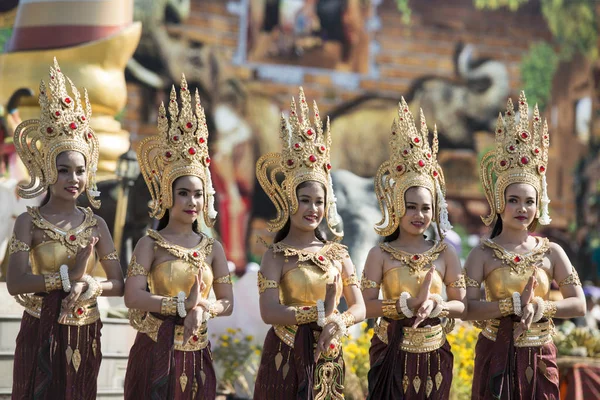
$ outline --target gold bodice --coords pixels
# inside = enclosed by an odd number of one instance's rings
[[[271,245],[273,253],[282,253],[287,261],[288,257],[298,257],[296,266],[282,275],[279,285],[279,295],[280,303],[287,306],[315,306],[318,299],[325,300],[326,284],[333,282],[336,276],[342,274],[333,261],[339,261],[348,256],[346,247],[329,241],[317,252],[310,252],[295,248],[280,242]],[[336,305],[338,304],[342,294],[343,283],[340,276],[336,292]]]
[[[176,297],[181,290],[188,296],[195,281],[195,271],[194,266],[182,260],[176,259],[163,262],[151,268],[148,277],[148,284],[150,292],[156,295],[172,297]],[[205,288],[201,293],[202,298],[207,299],[213,282],[213,274],[210,267],[206,266],[202,268],[202,280],[205,284]]]
[[[324,271],[319,267],[310,263],[299,263],[298,266],[286,272],[281,278],[279,292],[280,303],[287,306],[315,306],[318,299],[325,300],[326,284],[333,282],[336,275],[340,275],[339,269],[332,267],[328,271]],[[342,280],[340,276],[337,287],[336,294],[336,304],[338,304],[342,293]]]
[[[30,251],[30,260],[32,273],[36,275],[47,274],[58,272],[61,265],[66,264],[70,269],[74,268],[76,257],[74,256],[70,256],[65,246],[58,242],[54,241],[48,241],[37,245]],[[96,263],[96,257],[93,255],[89,257],[86,269],[87,274],[91,275]]]
[[[202,270],[202,280],[205,284],[205,287],[201,294],[203,298],[207,298],[213,283],[214,277],[211,267],[206,263],[205,259],[212,251],[213,239],[203,235],[199,244],[192,248],[188,248],[177,245],[168,241],[160,235],[157,231],[149,230],[148,235],[155,240],[156,247],[162,248],[175,257],[175,259],[168,260],[152,266],[148,275],[148,284],[150,292],[157,295],[175,297],[181,290],[188,296],[195,281],[195,276]]]
[[[390,300],[399,298],[402,292],[408,292],[413,297],[417,296],[428,268],[413,272],[407,267],[403,266],[390,269],[384,273],[381,287],[382,289],[383,299]],[[430,292],[433,294],[442,294],[443,280],[441,274],[437,270],[433,277]]]
[[[536,296],[547,299],[550,291],[550,284],[551,280],[546,271],[541,268],[534,268],[538,263],[542,261],[544,255],[548,250],[548,240],[544,238],[537,238],[538,242],[533,250],[526,254],[520,254],[508,251],[499,245],[488,239],[481,242],[483,246],[492,249],[495,259],[502,263],[502,266],[496,268],[487,275],[484,280],[487,301],[496,301],[510,297],[515,292],[521,293],[522,292],[534,270],[538,285],[534,292]]]
[[[84,221],[78,226],[70,230],[65,230],[58,227],[43,218],[38,207],[28,207],[28,212],[31,217],[34,228],[42,231],[44,235],[48,240],[36,245],[30,252],[30,261],[33,274],[46,274],[58,272],[61,265],[66,264],[71,270],[75,265],[77,252],[89,244],[92,238],[93,228],[98,224],[91,209],[79,207],[79,210],[84,213]],[[91,274],[96,264],[96,259],[95,254],[89,257],[86,269],[86,273]]]
[[[440,241],[436,241],[432,247],[427,251],[421,254],[413,254],[405,252],[395,248],[388,243],[381,243],[380,248],[396,260],[400,261],[403,265],[399,267],[392,268],[385,272],[381,283],[383,298],[387,300],[398,299],[402,292],[407,292],[413,297],[417,296],[425,276],[433,263],[448,246]],[[441,294],[444,286],[442,275],[437,270],[432,279],[431,293]]]

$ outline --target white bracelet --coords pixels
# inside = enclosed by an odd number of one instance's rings
[[[185,318],[187,316],[187,312],[185,308],[185,292],[181,291],[180,291],[177,296],[177,312],[178,314],[181,318]]]
[[[347,328],[344,321],[341,316],[341,315],[334,313],[327,319],[327,323],[334,323],[337,327],[337,329],[333,336],[337,339],[341,338],[347,334]]]
[[[411,297],[409,293],[407,292],[402,292],[400,296],[400,308],[403,314],[408,318],[412,318],[415,314],[408,308],[407,304],[407,300]]]
[[[319,299],[316,303],[317,311],[318,315],[317,320],[317,325],[321,327],[323,327],[326,325],[327,321],[325,317],[325,309],[323,300]]]
[[[435,318],[439,316],[439,315],[443,310],[445,306],[445,303],[442,297],[438,294],[432,294],[431,296],[430,294],[430,299],[434,300],[436,302],[436,306],[432,311],[429,316],[431,318]]]
[[[68,267],[66,264],[62,264],[59,269],[63,290],[67,293],[71,291],[71,283],[69,279],[68,271],[69,271]]]
[[[217,312],[215,308],[217,303],[215,302],[217,301],[209,301],[208,304],[207,308],[208,309],[203,312],[202,320],[203,322],[207,322],[208,320],[217,316]]]
[[[82,279],[88,286],[87,290],[82,294],[79,299],[83,301],[89,300],[89,299],[98,297],[101,292],[101,287],[99,283],[94,278],[87,274],[85,274]]]
[[[514,292],[512,296],[513,300],[513,308],[514,314],[520,317],[524,314],[523,313],[521,303],[520,293],[516,292]]]
[[[541,320],[543,316],[545,309],[545,303],[544,301],[541,297],[537,296],[532,300],[537,304],[537,309],[533,317],[533,322],[537,322]]]

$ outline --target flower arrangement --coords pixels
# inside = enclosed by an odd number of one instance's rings
[[[240,397],[252,398],[254,383],[255,378],[258,370],[262,348],[253,344],[254,337],[250,335],[243,335],[241,329],[234,329],[228,328],[224,334],[218,335],[213,335],[213,358],[215,361],[215,368],[219,385],[219,391],[222,393],[234,393]]]
[[[345,390],[346,398],[350,400],[355,399],[365,399],[368,392],[368,386],[367,375],[370,368],[369,355],[370,342],[374,332],[372,328],[367,328],[367,323],[364,322],[360,325],[362,333],[357,339],[350,335],[342,340],[343,347],[344,361],[346,365]]]
[[[453,378],[450,396],[451,400],[467,400],[471,398],[471,393],[473,372],[475,355],[475,347],[479,331],[472,324],[465,322],[457,322],[455,329],[446,336],[454,355]]]
[[[592,329],[588,327],[576,327],[574,323],[568,320],[556,327],[556,333],[553,339],[558,351],[558,356],[600,357],[600,331],[597,329]]]

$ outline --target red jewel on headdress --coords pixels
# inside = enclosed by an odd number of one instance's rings
[[[80,308],[77,308],[76,313],[80,316],[84,313],[84,309],[82,307],[78,307]]]
[[[412,258],[415,262],[416,261],[420,259],[420,256],[416,254],[415,255],[414,254]]]
[[[176,134],[173,138],[174,141],[178,141],[179,140],[179,136],[177,135]]]
[[[408,112],[408,109],[406,108],[403,109],[404,112]]]
[[[332,349],[335,349],[335,344],[331,343],[333,344],[330,344],[330,347],[329,345],[330,349],[334,350]]]
[[[85,121],[86,119],[86,117],[85,116],[81,116],[80,119],[81,121]]]
[[[91,139],[93,136],[91,132],[88,132],[87,135],[88,139]]]
[[[520,263],[521,259],[519,256],[515,256],[514,258],[514,262],[518,263],[519,261]]]
[[[320,149],[323,153],[326,149],[325,146],[321,146]]]
[[[539,148],[535,148],[534,151],[535,154],[539,154],[540,150]]]
[[[519,103],[522,105],[526,104],[522,101]]]
[[[307,135],[310,136],[314,133],[313,132],[312,129],[308,129],[306,132]]]
[[[73,130],[77,129],[77,124],[74,122],[73,122],[69,124],[69,127]]]
[[[193,128],[191,127],[193,126],[191,122],[187,122],[186,127],[189,129]]]
[[[167,151],[165,154],[166,157],[169,158],[173,155],[172,154],[170,151]]]
[[[510,111],[507,111],[506,115],[511,116],[512,115]]]
[[[191,155],[197,154],[196,153],[196,152],[195,148],[192,147],[188,149],[188,153]]]
[[[509,145],[509,150],[512,151],[516,150],[515,149],[515,148],[512,144],[510,147]]]
[[[211,161],[210,157],[207,157],[205,160],[205,162],[207,165],[211,163]]]
[[[394,131],[392,131],[392,135],[396,135],[396,132]]]
[[[327,163],[326,166],[326,167],[329,171],[332,167],[331,164]]]
[[[520,161],[521,161],[521,163],[525,165],[528,164],[529,161],[527,157],[522,157]]]
[[[61,115],[61,112],[60,111],[56,111],[55,113],[55,117],[56,115],[57,117]]]
[[[319,113],[315,113],[315,117],[319,117]]]
[[[199,339],[197,335],[193,335],[192,340],[195,342],[197,342]]]
[[[69,239],[70,241],[74,241],[76,240],[76,236],[74,235],[70,235]]]
[[[528,138],[528,134],[527,132],[523,132],[522,131],[521,136],[523,139],[527,139]]]
[[[403,149],[403,154],[405,155],[409,155],[407,154],[409,153],[407,149],[405,149],[404,151]]]
[[[423,160],[419,160],[418,164],[420,167],[424,167],[425,166],[425,162]]]
[[[198,257],[198,253],[197,252],[193,252],[192,256],[194,257]]]
[[[46,131],[49,135],[50,134],[53,132],[53,128],[51,127],[47,127]]]
[[[300,148],[300,144],[299,143],[295,143],[294,146],[297,150],[298,149]]]
[[[314,162],[312,163],[316,162],[317,159],[316,156],[315,156],[311,154],[309,157],[309,161]]]
[[[397,165],[396,169],[399,173],[400,172],[405,168],[401,165]]]
[[[438,176],[438,172],[437,171],[433,171],[433,176],[436,177]]]
[[[201,137],[201,138],[198,139],[198,141],[201,145],[202,144],[205,142],[205,139]]]
[[[548,139],[548,135],[544,135],[543,139],[544,137],[544,139]]]
[[[310,310],[311,307],[309,306],[306,306],[302,307],[302,310]]]
[[[419,143],[420,141],[421,140],[417,137],[416,137],[412,140],[416,143]]]
[[[539,121],[539,118],[537,117],[534,118],[535,121]]]
[[[507,161],[505,160],[501,160],[500,162],[500,166],[501,166],[503,167],[507,165]]]
[[[429,153],[427,153],[427,157],[430,158],[433,156]]]
[[[288,166],[292,166],[294,163],[295,162],[291,159],[289,159],[288,158],[287,163]]]
[[[322,256],[320,256],[318,257],[319,261],[324,261],[324,257]]]
[[[186,87],[181,87],[181,91],[186,91],[187,90]]]
[[[502,131],[503,130],[499,129],[498,128],[497,133],[502,133]]]
[[[544,166],[540,166],[539,169],[539,170],[541,173],[545,172],[545,167]]]

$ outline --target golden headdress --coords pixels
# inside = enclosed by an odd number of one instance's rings
[[[336,200],[332,186],[330,156],[331,139],[329,117],[324,131],[316,102],[313,102],[314,125],[312,125],[309,116],[309,108],[302,87],[299,90],[300,113],[298,117],[295,101],[292,97],[290,115],[288,121],[281,115],[280,137],[282,141],[283,148],[281,153],[271,153],[263,155],[256,163],[256,174],[260,184],[275,205],[277,212],[277,217],[269,222],[268,227],[272,232],[282,229],[291,215],[298,211],[298,202],[295,190],[299,184],[308,181],[320,182],[326,189],[325,218],[330,229],[338,237],[344,234],[333,229],[342,221],[337,213]],[[284,178],[281,184],[277,181],[277,174],[283,174]]]
[[[200,103],[198,90],[196,90],[193,105],[185,76],[182,75],[180,92],[181,110],[179,110],[176,91],[174,85],[171,90],[169,106],[169,120],[167,116],[164,104],[160,105],[158,116],[158,134],[144,139],[140,145],[137,153],[141,171],[148,187],[152,198],[150,216],[159,219],[163,217],[166,210],[173,206],[173,195],[172,190],[173,182],[178,178],[184,176],[196,176],[201,179],[204,185],[204,208],[203,213],[205,222],[208,227],[212,227],[217,214],[214,208],[214,191],[209,168],[210,160],[208,149],[208,132],[204,110]]]
[[[537,104],[534,109],[532,122],[529,121],[528,106],[525,93],[521,92],[519,100],[519,120],[517,124],[514,107],[511,98],[507,104],[507,110],[504,116],[499,115],[495,132],[496,138],[495,148],[487,152],[482,159],[480,167],[480,177],[491,212],[487,217],[482,217],[483,222],[489,226],[496,220],[498,214],[503,213],[505,206],[505,190],[512,183],[526,183],[531,185],[536,189],[538,198],[538,220],[541,225],[548,225],[551,221],[548,210],[549,199],[547,193],[546,172],[548,160],[549,138],[547,121],[542,122]]]
[[[87,196],[91,205],[96,208],[100,208],[100,200],[95,199],[101,194],[97,190],[95,175],[97,168],[99,152],[99,145],[97,137],[89,125],[92,112],[88,97],[87,90],[84,90],[85,109],[83,108],[80,93],[71,80],[63,75],[55,57],[54,67],[50,67],[50,78],[47,89],[43,79],[40,84],[38,101],[41,109],[40,119],[34,119],[23,121],[16,129],[14,135],[14,145],[30,175],[30,182],[26,185],[18,185],[18,194],[24,198],[32,198],[38,196],[47,189],[48,185],[54,184],[57,179],[56,157],[64,151],[78,151],[85,157],[87,173]],[[65,77],[70,84],[72,95],[67,92]]]
[[[445,199],[445,182],[442,170],[437,161],[438,144],[437,129],[434,129],[432,146],[429,145],[429,133],[422,109],[420,113],[420,130],[416,127],[414,119],[404,98],[399,102],[398,119],[393,122],[390,138],[390,159],[385,161],[378,169],[375,179],[375,188],[383,218],[376,225],[375,229],[379,235],[386,236],[391,234],[398,228],[400,219],[405,213],[405,193],[409,188],[417,186],[426,188],[431,192],[434,202],[434,214],[433,219],[437,224],[440,235],[452,228],[448,220],[447,205]]]

